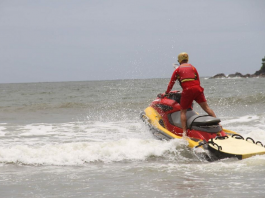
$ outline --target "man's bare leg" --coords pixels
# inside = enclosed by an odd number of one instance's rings
[[[186,136],[187,132],[187,128],[186,123],[187,120],[186,115],[187,109],[182,109],[181,112],[181,122],[183,130],[183,136]]]
[[[199,103],[199,104],[203,110],[207,113],[208,113],[208,115],[215,117],[216,117],[216,116],[212,109],[208,106],[207,102],[201,102],[203,103]]]
[[[212,109],[208,106],[207,102],[202,102],[204,103],[199,103],[199,104],[203,110],[207,113],[208,113],[208,115],[215,117],[216,117],[216,116]],[[219,122],[220,127],[222,127],[222,126]]]

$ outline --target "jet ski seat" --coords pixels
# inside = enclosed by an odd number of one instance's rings
[[[221,131],[223,129],[219,126],[219,122],[221,122],[222,121],[218,118],[213,117],[209,115],[194,115],[187,119],[187,127],[190,129],[198,130],[203,131],[210,133],[216,133]]]
[[[212,133],[216,133],[221,131],[222,129],[219,125],[220,119],[207,115],[199,115],[194,111],[192,109],[188,109],[187,114],[186,112],[187,122],[187,128],[190,129],[198,130],[207,132]],[[176,126],[182,128],[180,116],[180,110],[169,115],[168,117],[171,124]]]

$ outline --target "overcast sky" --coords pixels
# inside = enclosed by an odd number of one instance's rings
[[[220,73],[228,74],[238,72],[251,74],[260,69],[261,65],[261,60],[265,55],[265,0],[116,0],[0,0],[0,65],[1,69],[0,76],[0,83],[30,82],[71,81],[152,78],[170,78],[173,71],[172,63],[176,63],[178,54],[184,51],[189,53],[190,61],[197,69],[201,76],[210,76]]]

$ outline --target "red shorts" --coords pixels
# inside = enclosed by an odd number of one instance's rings
[[[180,103],[181,109],[186,109],[191,108],[191,106],[194,99],[197,103],[207,102],[203,92],[205,90],[200,86],[192,86],[187,88],[182,91],[181,99]]]

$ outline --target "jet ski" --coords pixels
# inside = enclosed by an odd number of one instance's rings
[[[213,161],[221,159],[234,157],[240,159],[244,159],[252,156],[265,154],[265,148],[260,141],[255,142],[252,138],[249,137],[245,139],[239,133],[222,128],[219,124],[221,120],[217,118],[207,115],[200,115],[191,108],[187,110],[186,116],[187,118],[187,134],[183,134],[180,116],[180,106],[181,92],[177,91],[172,91],[168,94],[158,94],[157,98],[140,114],[141,119],[147,124],[151,132],[157,139],[164,140],[179,139],[183,138],[188,142],[188,146],[194,150],[199,155],[209,161]]]

